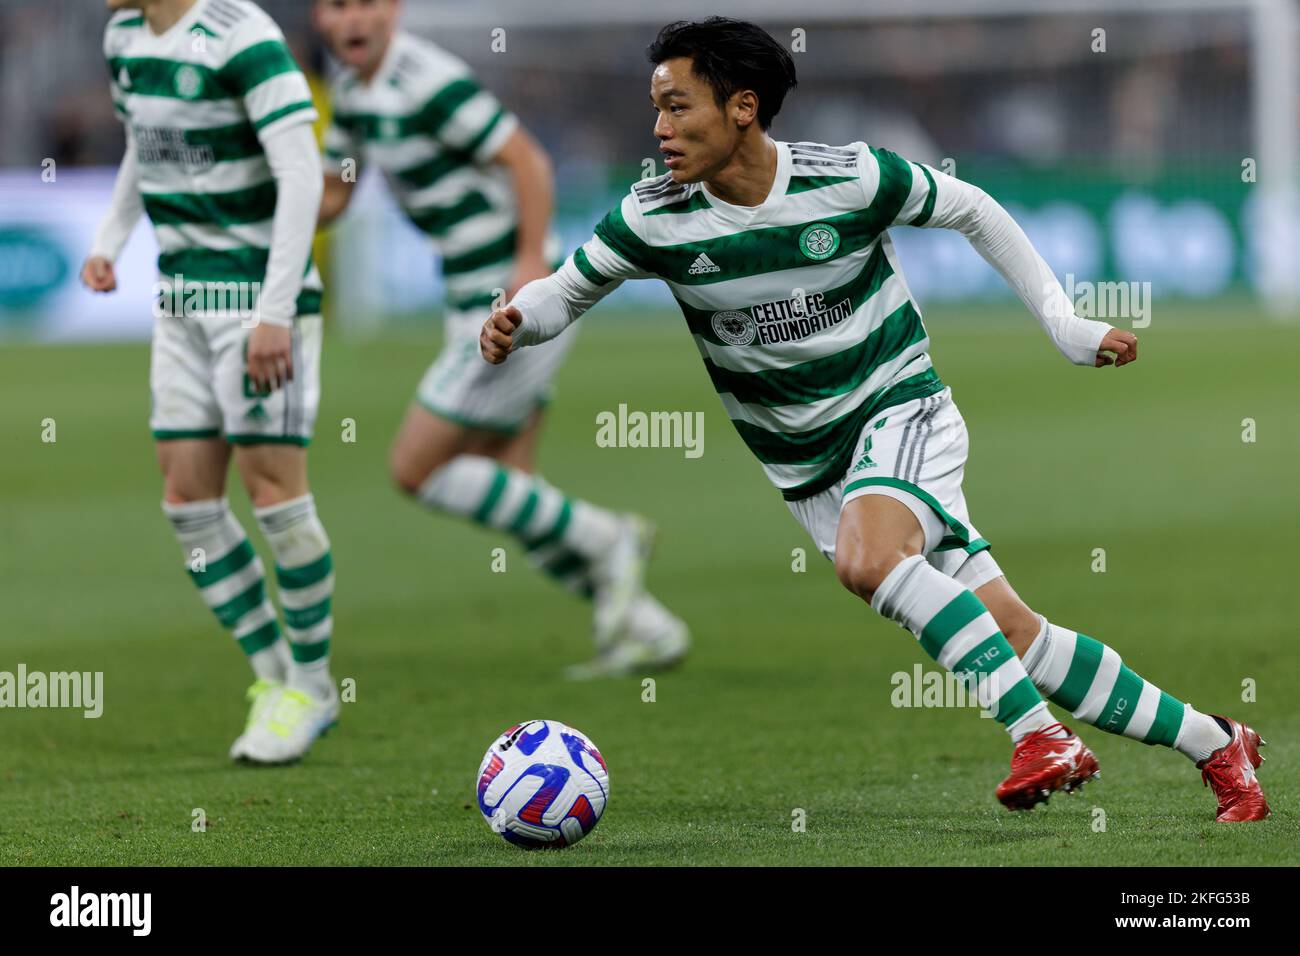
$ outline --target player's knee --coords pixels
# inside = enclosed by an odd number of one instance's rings
[[[167,504],[178,505],[219,498],[223,492],[219,483],[201,480],[195,475],[186,473],[181,469],[175,469],[164,475],[163,499]]]
[[[887,547],[864,548],[850,554],[838,553],[835,561],[836,573],[841,583],[846,589],[869,602],[876,591],[896,565],[908,556],[901,550]]]
[[[396,489],[406,495],[413,496],[417,494],[426,475],[420,473],[405,460],[394,455],[390,457],[389,468],[389,475]]]
[[[254,508],[262,508],[271,507],[300,496],[306,492],[305,484],[296,474],[284,473],[271,467],[264,461],[246,458],[241,469],[243,480],[250,502]]]
[[[249,483],[248,492],[251,504],[255,508],[266,508],[276,506],[299,496],[301,492],[296,488],[272,478],[262,477],[257,480]]]
[[[167,505],[182,505],[211,499],[218,496],[210,494],[205,494],[196,489],[188,488],[182,485],[173,485],[169,484],[164,487],[163,501]]]
[[[400,437],[394,442],[389,455],[389,473],[395,487],[404,494],[412,496],[419,495],[434,474],[443,469],[457,457],[457,448],[443,443],[424,445],[406,441]]]
[[[431,473],[436,469],[430,468],[426,462],[416,460],[413,456],[406,454],[398,447],[394,447],[389,459],[389,474],[394,486],[405,495],[414,496],[418,494]]]

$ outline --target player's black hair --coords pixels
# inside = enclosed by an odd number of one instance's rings
[[[757,120],[761,129],[767,130],[780,109],[786,94],[797,85],[795,65],[791,54],[767,32],[753,23],[714,15],[702,21],[677,21],[664,26],[646,52],[650,62],[657,65],[669,59],[688,56],[693,62],[692,72],[710,85],[721,108],[737,90],[753,90],[758,99]]]

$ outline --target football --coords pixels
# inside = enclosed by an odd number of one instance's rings
[[[606,809],[609,792],[609,777],[606,762],[592,741],[575,729],[553,720],[532,720],[510,727],[490,745],[480,765],[477,787],[478,805],[491,829],[512,844],[529,849],[567,847],[586,837],[595,827]]]

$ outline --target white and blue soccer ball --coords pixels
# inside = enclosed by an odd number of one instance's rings
[[[605,761],[591,740],[573,728],[552,720],[532,720],[510,727],[489,746],[479,769],[477,788],[478,805],[492,830],[509,842],[525,848],[562,848],[576,843],[593,830],[606,809],[609,791],[609,776]]]

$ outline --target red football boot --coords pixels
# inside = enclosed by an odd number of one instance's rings
[[[996,796],[1010,810],[1031,810],[1040,802],[1046,802],[1054,791],[1074,792],[1090,779],[1099,776],[1099,765],[1094,755],[1078,737],[1061,724],[1054,723],[1023,737],[1016,745],[1011,759],[1011,774],[997,787]],[[1051,736],[1065,730],[1066,737]]]
[[[1218,800],[1215,822],[1242,822],[1262,820],[1269,816],[1270,810],[1255,772],[1264,760],[1258,748],[1266,744],[1253,729],[1230,718],[1220,717],[1231,727],[1232,735],[1230,742],[1196,765],[1201,770],[1204,783],[1212,788]]]

